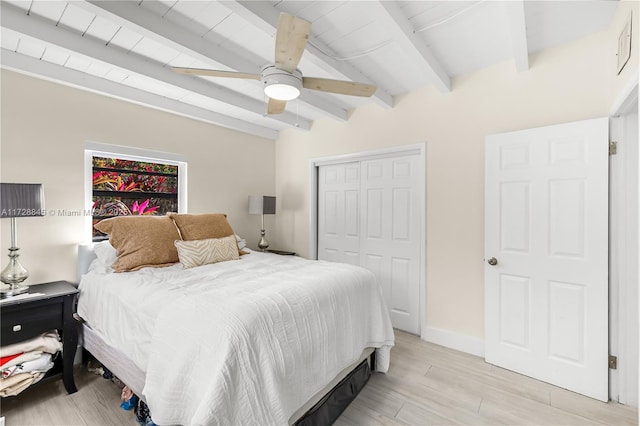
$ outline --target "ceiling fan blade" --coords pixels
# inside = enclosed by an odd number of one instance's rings
[[[308,89],[340,94],[355,96],[369,97],[373,95],[378,88],[374,85],[338,80],[310,77],[303,77],[303,87]]]
[[[276,35],[275,62],[276,67],[291,73],[295,71],[304,51],[309,36],[311,25],[309,22],[289,14],[281,13],[279,19]]]
[[[204,69],[194,68],[176,67],[172,67],[172,71],[182,74],[195,75],[217,77],[235,78],[246,79],[250,79],[261,80],[261,74],[244,73],[240,72],[218,70]]]
[[[269,98],[268,109],[268,114],[279,114],[284,112],[286,105],[287,102],[285,101]]]
[[[277,99],[269,98],[269,105],[267,108],[267,113],[270,114],[282,114],[284,111],[284,107],[288,106],[287,105],[287,101],[282,101]]]

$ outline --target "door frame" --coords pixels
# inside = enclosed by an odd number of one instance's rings
[[[611,400],[631,405],[638,406],[638,401],[630,398],[629,394],[632,385],[638,386],[638,376],[633,377],[634,364],[637,373],[638,351],[630,345],[638,343],[639,323],[633,320],[632,311],[637,312],[640,302],[640,298],[633,299],[629,297],[638,273],[636,269],[640,259],[631,259],[630,247],[634,246],[637,252],[639,243],[638,226],[639,218],[637,209],[634,214],[627,207],[628,203],[640,199],[640,190],[637,184],[638,170],[640,166],[640,155],[631,156],[626,147],[631,142],[627,136],[626,131],[630,119],[629,114],[638,101],[638,80],[636,76],[625,88],[610,109],[610,141],[618,141],[618,154],[610,159],[610,279],[609,318],[610,330],[609,353],[618,357],[617,370],[609,369],[609,396]],[[635,188],[628,184],[636,182]],[[640,152],[636,146],[636,155]],[[631,232],[635,226],[635,234]]]
[[[421,166],[418,172],[418,204],[421,208],[420,215],[420,246],[421,254],[419,258],[420,277],[419,288],[419,304],[420,334],[421,338],[426,328],[425,301],[426,289],[426,272],[425,267],[426,251],[426,142],[414,144],[361,152],[314,158],[309,161],[309,180],[310,184],[309,195],[309,224],[309,258],[314,260],[318,259],[318,183],[319,167],[329,165],[360,161],[388,158],[410,155],[417,155]]]

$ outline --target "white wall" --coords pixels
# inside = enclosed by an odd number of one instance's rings
[[[565,122],[606,116],[616,93],[637,67],[637,53],[618,78],[615,71],[618,26],[624,11],[632,8],[638,17],[637,2],[623,2],[612,29],[530,56],[530,70],[520,73],[516,72],[514,63],[509,61],[454,79],[452,93],[442,94],[430,87],[418,90],[398,98],[392,111],[372,105],[354,110],[347,124],[325,119],[315,122],[310,133],[283,131],[276,144],[276,194],[282,200],[277,219],[278,240],[283,247],[307,255],[309,243],[309,160],[316,157],[358,152],[426,141],[426,325],[431,328],[469,337],[473,343],[483,336],[484,318],[483,248],[484,244],[484,139],[486,135]]]
[[[0,181],[5,182],[31,182],[44,184],[47,210],[82,210],[84,206],[84,142],[89,141],[183,154],[188,160],[188,201],[189,213],[226,212],[235,230],[255,246],[260,227],[259,218],[247,214],[247,195],[252,194],[273,194],[275,175],[274,141],[269,140],[68,87],[3,70],[1,76]],[[75,281],[76,261],[76,245],[84,241],[84,217],[62,217],[54,215],[41,218],[17,218],[19,245],[24,266],[29,270],[31,275],[27,282],[32,284],[61,279]],[[9,220],[1,220],[0,269],[7,265],[7,249],[10,244]]]

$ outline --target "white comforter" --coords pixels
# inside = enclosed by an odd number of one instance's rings
[[[114,274],[97,265],[81,280],[78,312],[109,343],[123,350],[147,374],[143,394],[149,406],[155,423],[192,425],[286,424],[294,411],[361,355],[364,348],[377,347],[377,371],[387,371],[394,338],[389,316],[373,274],[362,268],[349,265],[305,260],[300,258],[252,252],[241,259],[185,270],[178,265],[159,269],[148,268],[135,272]]]

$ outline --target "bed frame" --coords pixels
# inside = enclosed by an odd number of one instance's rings
[[[299,426],[330,425],[335,421],[366,384],[376,365],[375,348],[367,348],[356,361],[342,371],[320,391],[295,411],[289,419],[289,424]],[[129,357],[117,348],[106,343],[99,334],[90,327],[83,319],[76,315],[76,319],[82,324],[79,328],[80,342],[83,349],[83,365],[88,361],[87,356],[93,357],[109,370],[124,383],[137,395],[143,399],[142,392],[145,382],[145,372],[139,369]],[[95,256],[90,246],[80,245],[78,251],[78,282],[87,271]]]

